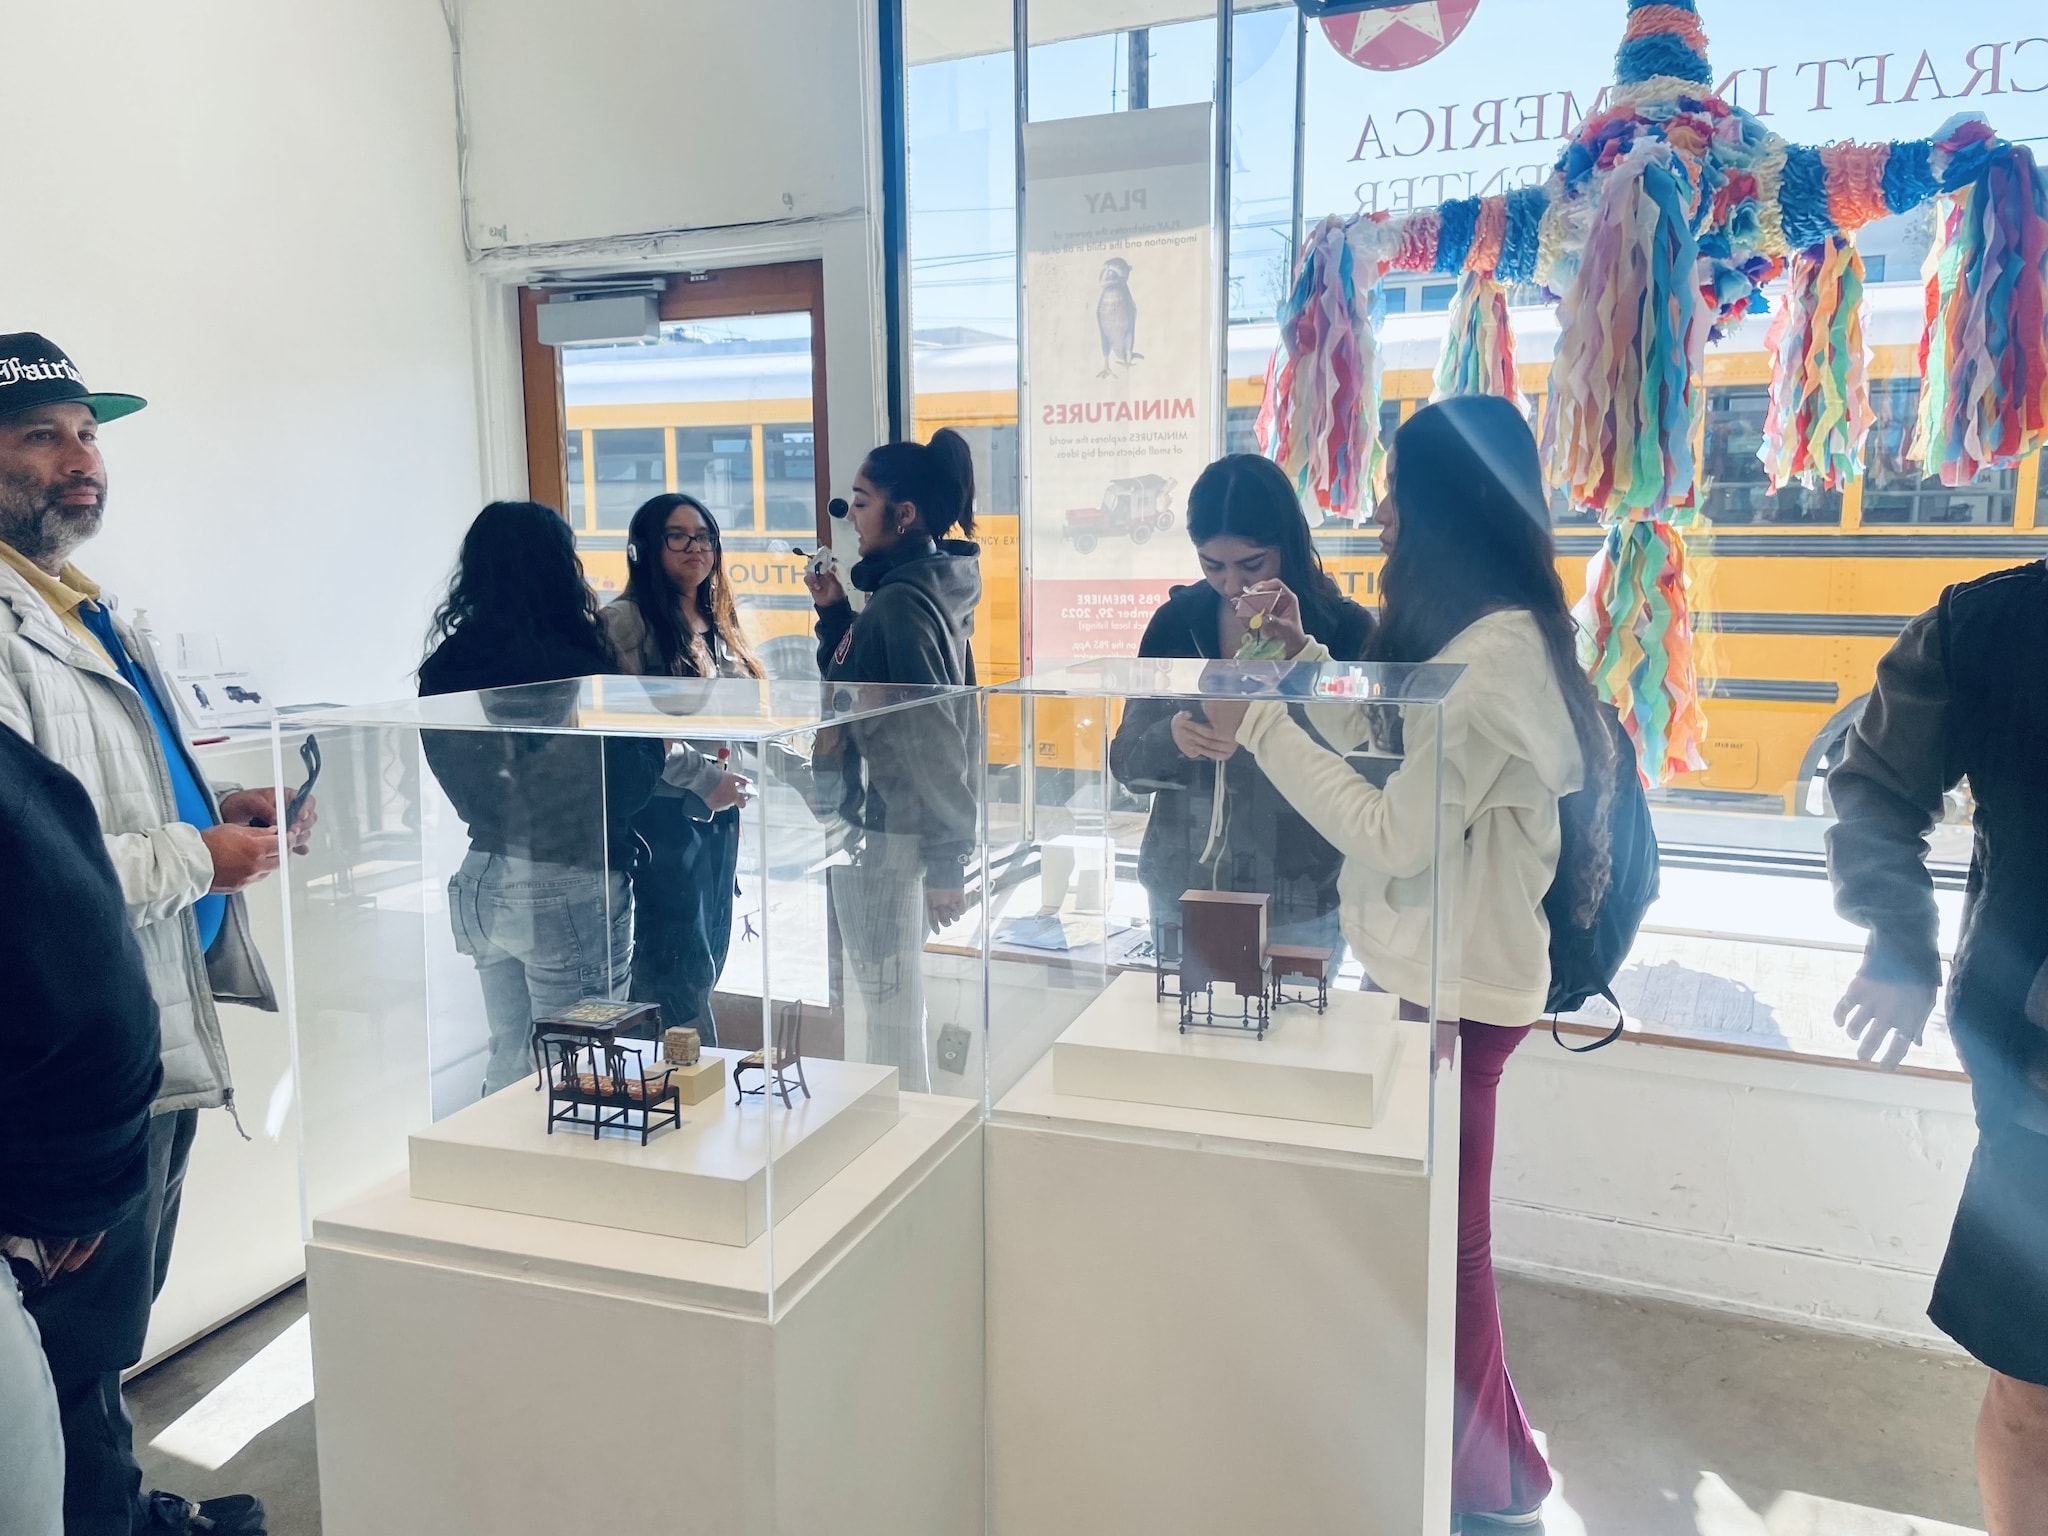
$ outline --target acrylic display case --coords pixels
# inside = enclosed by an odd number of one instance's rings
[[[1077,663],[990,692],[988,738],[1031,745],[988,767],[987,1223],[991,1530],[1060,1533],[1303,1531],[1448,1530],[1457,1148],[1456,1027],[1428,1022],[1456,1018],[1458,858],[1464,820],[1442,758],[1443,706],[1459,667],[1138,660]]]
[[[607,677],[294,717],[276,736],[278,783],[292,790],[319,761],[314,847],[290,864],[288,986],[298,1091],[325,1530],[387,1531],[395,1508],[409,1528],[449,1533],[584,1529],[935,1533],[983,1528],[982,983],[977,886],[984,770],[980,699],[971,690]],[[721,771],[750,780],[749,802],[714,812]]]

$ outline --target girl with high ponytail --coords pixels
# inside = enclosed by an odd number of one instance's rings
[[[849,1011],[863,1016],[867,1060],[898,1067],[904,1088],[928,1090],[935,1061],[920,976],[924,935],[957,921],[966,910],[966,874],[977,832],[978,714],[968,696],[867,721],[844,732],[821,731],[817,767],[840,775],[842,815],[858,835],[853,864],[832,868],[830,890],[850,976]],[[848,578],[867,598],[857,616],[836,571],[806,574],[817,611],[818,662],[828,684],[974,685],[976,674],[970,643],[981,589],[977,546],[962,537],[974,529],[975,475],[969,444],[957,432],[943,428],[926,444],[899,441],[872,450],[854,480],[849,514],[860,554]]]

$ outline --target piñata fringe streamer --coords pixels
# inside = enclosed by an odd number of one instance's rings
[[[1773,360],[1770,406],[1760,453],[1774,490],[1796,484],[1839,490],[1860,476],[1862,447],[1872,423],[1863,319],[1864,267],[1853,242],[1838,235],[1791,262],[1789,298],[1768,331],[1767,348]]]
[[[1920,351],[1924,387],[1910,456],[1949,487],[1967,485],[1985,468],[2014,466],[2037,451],[2048,438],[2048,190],[2027,146],[2002,141],[1991,145],[1976,131],[1982,124],[1963,123],[1947,145],[1936,144],[1937,162],[1946,149],[1952,166],[1965,158],[1977,166],[1973,180],[1958,187],[1927,269],[1927,320]]]
[[[1561,335],[1551,371],[1548,455],[1554,478],[1578,505],[1612,517],[1664,515],[1692,502],[1695,471],[1693,441],[1705,397],[1700,379],[1712,309],[1702,302],[1695,276],[1699,249],[1683,214],[1681,184],[1661,143],[1642,139],[1611,174],[1587,237],[1578,276],[1561,308]]]
[[[1333,216],[1322,221],[1305,243],[1290,292],[1279,313],[1279,343],[1269,367],[1266,398],[1254,428],[1261,447],[1295,482],[1315,523],[1326,513],[1355,516],[1365,504],[1384,450],[1379,438],[1379,397],[1382,360],[1374,333],[1380,281],[1386,269],[1384,226],[1370,221],[1348,222]]]
[[[1490,394],[1519,401],[1514,337],[1509,314],[1506,289],[1490,272],[1469,272],[1461,279],[1448,317],[1449,332],[1436,370],[1433,399],[1440,400],[1456,395]]]
[[[1700,700],[1699,659],[1693,624],[1685,543],[1680,529],[1661,521],[1640,518],[1610,525],[1603,547],[1588,566],[1586,595],[1579,608],[1583,659],[1600,695],[1614,704],[1636,743],[1645,776],[1652,785],[1706,766],[1702,750],[1706,721]]]

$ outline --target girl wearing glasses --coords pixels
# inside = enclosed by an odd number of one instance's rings
[[[633,872],[637,930],[631,997],[661,1005],[664,1025],[696,1027],[704,1045],[718,1044],[709,997],[728,955],[737,868],[740,808],[746,800],[748,781],[694,747],[682,743],[672,749],[653,797],[634,820],[643,845]],[[719,527],[705,505],[689,495],[667,494],[651,498],[634,513],[628,532],[629,579],[625,592],[603,610],[602,619],[623,671],[632,675],[761,679],[765,672],[744,637],[723,564]]]

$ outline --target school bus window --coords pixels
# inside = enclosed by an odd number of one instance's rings
[[[1258,411],[1257,406],[1234,406],[1228,409],[1226,418],[1225,449],[1226,453],[1255,453],[1259,451],[1255,428]]]
[[[815,432],[809,424],[769,425],[763,429],[765,518],[768,530],[792,532],[813,532],[816,525],[815,468]]]
[[[736,425],[706,428],[676,428],[677,490],[698,497],[724,527],[752,532],[754,499],[752,439],[748,428]]]
[[[1917,525],[2012,526],[2019,482],[2017,469],[1984,470],[1968,486],[1948,487],[1905,460],[1914,436],[1920,391],[1918,379],[1890,379],[1871,382],[1871,403],[1875,419],[1866,451],[1867,467],[1861,517],[1864,525]]]
[[[581,529],[585,524],[586,503],[584,473],[583,431],[570,428],[564,435],[567,500],[566,511],[567,520],[573,528]]]
[[[1404,313],[1409,309],[1409,292],[1406,286],[1390,283],[1385,285],[1383,290],[1387,314]]]
[[[665,474],[663,432],[661,428],[617,428],[595,430],[592,435],[596,472],[596,527],[602,531],[626,531],[633,513],[646,499],[665,490]]]
[[[1773,493],[1765,464],[1760,458],[1770,401],[1767,386],[1717,386],[1709,388],[1703,466],[1708,488],[1703,509],[1715,525],[1786,524],[1839,526],[1842,519],[1842,494],[1792,485]]]

